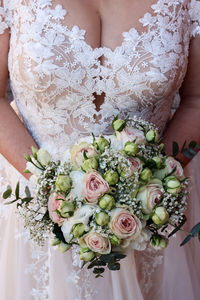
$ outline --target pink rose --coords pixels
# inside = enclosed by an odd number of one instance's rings
[[[140,233],[142,229],[142,225],[139,219],[129,211],[125,209],[120,208],[116,208],[111,211],[111,216],[110,227],[113,232],[118,238],[122,239],[133,238],[133,239],[137,238]]]
[[[127,157],[128,160],[130,164],[130,169],[134,172],[140,172],[141,168],[142,168],[142,164],[139,158]]]
[[[176,170],[173,175],[174,175],[178,178],[180,179],[184,177],[183,170],[183,169],[180,163],[172,157],[168,157],[166,160],[166,164],[168,172],[169,173],[171,173],[174,168],[176,167]]]
[[[73,146],[70,150],[70,153],[72,161],[77,168],[81,166],[83,164],[84,160],[84,150],[86,155],[89,158],[93,157],[98,154],[94,147],[90,144],[86,142],[82,142],[79,144],[77,144]]]
[[[94,252],[96,252],[102,254],[106,254],[110,253],[111,249],[111,245],[109,239],[101,234],[96,232],[90,232],[83,237],[83,238],[88,247],[89,248]]]
[[[142,207],[143,212],[146,214],[150,214],[155,206],[156,205],[161,201],[163,193],[162,189],[163,189],[161,184],[154,183],[150,183],[140,189],[137,195],[137,200],[141,201]]]
[[[59,208],[63,201],[62,200],[58,200],[56,199],[61,199],[65,200],[65,198],[61,195],[54,193],[49,197],[48,204],[49,217],[54,223],[58,223],[60,226],[64,222],[64,218],[60,217],[60,215],[55,211]]]
[[[82,193],[88,203],[93,204],[97,203],[99,197],[102,196],[109,191],[109,187],[108,183],[104,180],[98,172],[94,171],[88,173],[86,173],[83,180],[83,184]]]
[[[129,141],[133,141],[136,140],[135,143],[140,144],[146,143],[146,140],[143,131],[136,129],[132,127],[126,127],[125,129],[120,132],[117,131],[116,134],[117,139],[119,140],[124,144]]]

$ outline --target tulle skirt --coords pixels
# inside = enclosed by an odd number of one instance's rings
[[[179,232],[176,237],[171,239],[168,247],[163,251],[155,251],[151,249],[142,252],[136,251],[131,251],[121,263],[121,271],[106,271],[103,278],[95,279],[91,271],[86,268],[80,270],[80,263],[76,249],[62,254],[52,247],[49,242],[43,247],[39,247],[29,240],[28,233],[24,230],[23,225],[17,214],[15,205],[4,205],[1,197],[0,214],[0,300],[47,300],[89,300],[95,297],[99,300],[150,300],[198,300],[200,291],[199,281],[200,277],[200,256],[199,252],[200,246],[198,240],[191,240],[190,243],[183,247],[179,247],[180,243],[185,238],[185,233]],[[187,213],[188,222],[187,225],[188,229],[200,220],[200,174],[198,166],[200,165],[200,155],[197,155],[186,169],[186,175],[191,176],[193,185],[189,201]],[[20,180],[22,184],[26,184],[26,180],[0,155],[0,195],[4,191],[8,183],[15,187],[16,183]]]

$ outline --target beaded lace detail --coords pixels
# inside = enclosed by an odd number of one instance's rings
[[[0,7],[0,35],[8,26],[11,32],[9,58],[9,65],[10,77],[15,100],[26,125],[38,144],[44,147],[57,157],[79,139],[88,135],[92,132],[97,135],[101,133],[110,134],[112,129],[108,126],[117,113],[122,117],[136,115],[155,124],[162,131],[169,117],[171,107],[174,97],[182,82],[186,72],[189,43],[190,38],[200,33],[200,1],[174,0],[158,0],[139,21],[143,25],[144,31],[139,33],[134,27],[127,32],[122,33],[123,42],[113,50],[107,47],[93,49],[85,40],[85,30],[81,29],[75,25],[70,29],[66,24],[68,13],[60,4],[55,5],[53,0],[4,0],[4,6]],[[148,263],[148,274],[144,275],[146,281],[142,283],[147,294],[150,287],[150,275],[162,259],[159,255],[159,260],[156,264],[156,258]],[[48,299],[48,291],[47,284],[48,278],[44,277],[43,286],[32,291],[32,295],[37,299]],[[99,111],[96,110],[95,95],[105,94],[104,101]],[[47,274],[49,255],[44,266]],[[41,261],[46,258],[42,255],[36,257],[41,257]],[[80,273],[74,273],[76,278]],[[33,266],[38,265],[36,260]],[[86,291],[91,296],[92,292]]]

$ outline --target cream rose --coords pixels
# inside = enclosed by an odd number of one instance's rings
[[[142,207],[142,209],[145,214],[150,214],[155,206],[156,205],[161,201],[162,196],[163,192],[162,189],[163,189],[161,184],[155,183],[150,183],[140,189],[137,195],[137,200],[141,201]]]
[[[83,164],[84,160],[84,150],[86,155],[89,158],[93,157],[98,154],[97,153],[96,149],[90,144],[86,142],[82,142],[79,144],[77,144],[73,146],[70,150],[71,159],[74,164],[76,168],[78,168]]]
[[[129,211],[125,209],[120,208],[116,208],[111,211],[111,216],[110,227],[113,232],[118,238],[122,239],[126,239],[130,237],[134,239],[138,237],[139,236],[142,229],[142,225],[139,219]]]
[[[129,141],[133,141],[136,140],[135,143],[137,144],[141,144],[146,142],[146,140],[143,131],[130,127],[126,127],[125,129],[120,132],[117,131],[116,134],[117,139],[120,140],[125,146],[125,143]]]
[[[130,164],[130,167],[131,171],[136,172],[140,172],[142,167],[142,164],[139,158],[127,157],[128,160]]]
[[[95,232],[90,232],[84,236],[83,239],[88,247],[89,248],[94,252],[96,252],[102,254],[106,254],[110,253],[111,249],[111,244],[108,238],[99,233]]]
[[[109,191],[109,187],[108,183],[104,180],[98,172],[94,171],[93,171],[86,174],[85,175],[83,179],[83,184],[82,193],[85,199],[88,203],[93,204],[97,203],[99,197],[102,196]]]
[[[60,217],[60,215],[55,211],[60,207],[62,203],[65,198],[61,195],[54,193],[49,197],[48,204],[48,206],[49,216],[51,220],[55,223],[59,223],[57,224],[62,225],[64,221],[64,218]],[[64,199],[62,200],[57,200],[59,199]]]
[[[176,167],[176,171],[172,174],[174,175],[178,178],[180,179],[184,177],[183,170],[183,169],[180,163],[172,157],[168,157],[166,160],[166,164],[168,172],[169,173],[171,173],[174,168]]]

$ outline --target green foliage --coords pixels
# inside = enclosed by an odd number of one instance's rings
[[[3,193],[3,199],[7,199],[11,196],[12,192],[12,190],[11,186],[7,186],[7,190]]]
[[[189,235],[186,236],[186,237],[180,245],[181,246],[185,245],[186,243],[190,241],[191,238],[198,237],[198,238],[200,242],[200,222],[198,223],[190,230]]]

